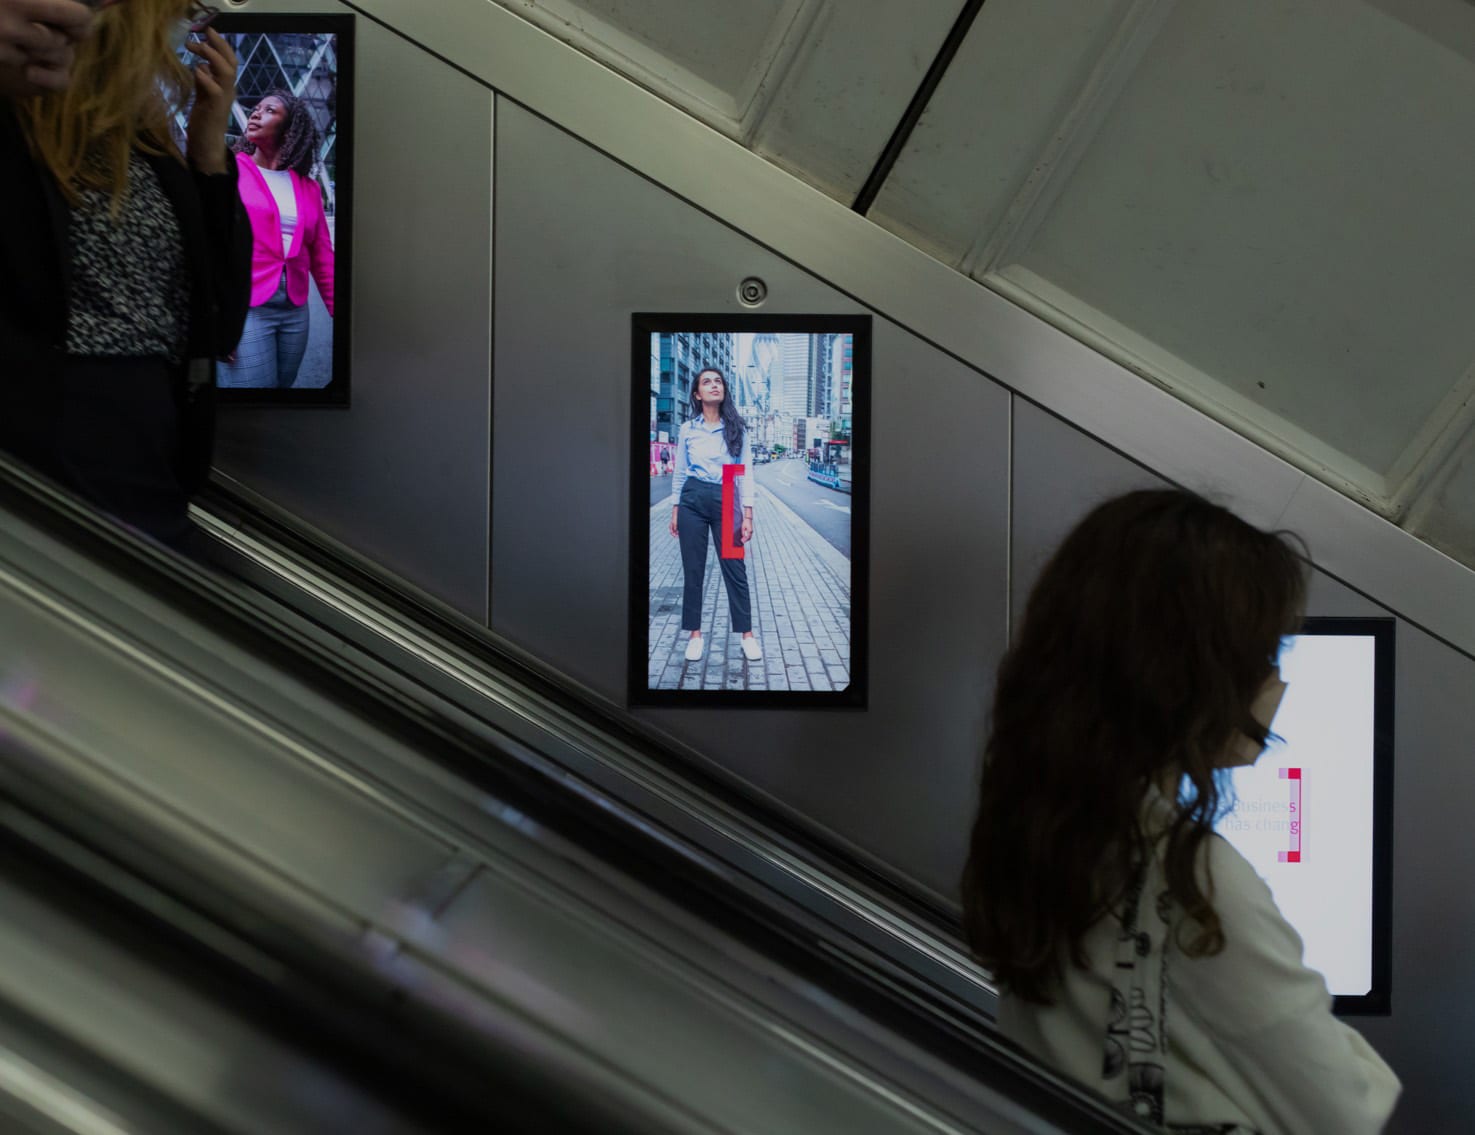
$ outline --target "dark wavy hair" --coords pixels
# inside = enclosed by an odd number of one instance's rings
[[[980,961],[1017,996],[1048,1005],[1069,963],[1085,968],[1084,937],[1090,927],[1118,906],[1150,849],[1140,816],[1149,788],[1181,784],[1164,850],[1167,886],[1187,917],[1179,927],[1179,942],[1188,957],[1219,953],[1225,930],[1195,870],[1201,848],[1228,802],[1222,760],[1241,732],[1263,746],[1270,734],[1251,717],[1250,705],[1276,664],[1282,637],[1295,631],[1302,619],[1305,590],[1304,549],[1293,535],[1263,532],[1203,497],[1176,489],[1128,493],[1097,506],[1075,527],[1045,566],[998,673],[979,798],[962,885],[965,935]]]
[[[700,378],[707,373],[716,374],[723,382],[724,396],[719,413],[723,426],[724,438],[729,454],[734,458],[740,457],[746,423],[737,410],[732,397],[731,384],[726,374],[719,368],[709,366],[701,369],[694,378],[690,396],[690,404],[693,418],[702,418],[703,408],[699,396]]]
[[[321,146],[321,138],[306,101],[283,89],[274,89],[258,100],[258,104],[268,98],[276,98],[283,106],[283,118],[280,130],[280,168],[289,169],[306,178],[312,177]],[[243,136],[236,146],[237,151],[251,156],[258,148]]]

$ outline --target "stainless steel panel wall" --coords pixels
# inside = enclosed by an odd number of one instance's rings
[[[633,310],[739,311],[734,290],[743,277],[757,274],[770,284],[767,311],[854,312],[863,310],[845,296],[505,99],[498,106],[498,154],[492,626],[614,702],[625,690],[629,456],[629,315]],[[952,895],[971,810],[985,696],[1006,625],[1009,398],[1001,388],[879,318],[874,343],[870,653],[870,710],[859,712],[668,710],[644,715],[708,756],[714,764],[855,848],[857,853],[940,895]]]
[[[1098,503],[1131,490],[1166,486],[1167,481],[1096,441],[1054,415],[1016,396],[1014,400],[1014,460],[1012,473],[1010,606],[1011,623],[1022,615],[1031,587],[1049,555],[1081,516]]]
[[[492,93],[376,23],[359,19],[355,189],[352,410],[227,407],[221,415],[217,465],[222,471],[478,619],[485,619],[488,563],[492,122]],[[301,9],[257,1],[250,12]],[[316,10],[349,11],[341,5],[313,5]]]
[[[1475,975],[1468,962],[1468,943],[1475,940],[1475,859],[1468,847],[1469,817],[1475,813],[1475,760],[1470,759],[1475,726],[1475,661],[1400,619],[1397,624],[1392,1015],[1353,1021],[1393,1066],[1405,1083],[1405,1095],[1389,1134],[1463,1130],[1475,1106],[1465,1067],[1469,1036],[1475,1033]],[[1158,477],[1049,414],[1022,402],[1016,404],[1013,517],[1013,603],[1018,612],[1045,557],[1089,506],[1117,493],[1164,483]],[[1312,573],[1308,610],[1314,615],[1385,616],[1390,612],[1319,570]],[[1213,485],[1194,486],[1212,495]]]

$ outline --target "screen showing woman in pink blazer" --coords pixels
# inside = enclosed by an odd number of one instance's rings
[[[311,335],[310,279],[314,281],[330,320],[334,312],[334,253],[329,223],[323,205],[323,194],[312,173],[320,157],[321,137],[305,101],[284,90],[276,90],[263,97],[252,110],[236,155],[239,190],[253,233],[251,308],[243,336],[234,359],[219,368],[218,386],[230,388],[287,388],[297,383]]]

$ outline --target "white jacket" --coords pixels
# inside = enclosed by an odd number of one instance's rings
[[[1167,1124],[1238,1124],[1264,1135],[1375,1135],[1382,1130],[1402,1089],[1398,1079],[1359,1033],[1334,1017],[1324,976],[1304,965],[1302,939],[1278,911],[1268,885],[1229,842],[1211,835],[1201,858],[1213,876],[1212,904],[1220,917],[1227,944],[1218,956],[1189,958],[1174,946],[1159,964],[1166,989],[1166,1020],[1164,1118]],[[1126,1089],[1103,1080],[1104,1054],[1122,924],[1114,915],[1093,926],[1085,941],[1089,969],[1069,968],[1053,1006],[1033,1005],[1004,992],[997,1017],[1000,1030],[1047,1064],[1120,1101]],[[1153,897],[1166,889],[1160,856],[1149,865],[1143,909],[1153,911]],[[1161,952],[1164,934],[1153,937],[1153,949]],[[1150,809],[1167,807],[1160,799]]]

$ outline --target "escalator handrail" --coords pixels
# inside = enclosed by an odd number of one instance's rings
[[[664,732],[633,717],[622,708],[521,647],[321,531],[316,530],[247,487],[217,472],[198,499],[196,512],[230,533],[252,533],[267,545],[313,567],[381,609],[390,611],[482,665],[495,669],[547,703],[589,721],[598,732],[670,770],[708,794],[759,814],[768,833],[841,871],[858,878],[891,905],[924,922],[944,936],[955,936],[962,925],[956,913],[932,896],[920,892],[853,849],[831,847],[736,779],[716,772],[701,753]]]
[[[569,791],[569,780],[526,763],[487,760],[487,731],[471,732],[401,686],[388,686],[354,667],[322,638],[272,619],[273,603],[222,585],[191,564],[124,531],[64,493],[0,459],[0,505],[185,613],[205,620],[212,629],[341,702],[418,751],[431,752],[477,784],[543,824],[597,850],[597,855],[799,974],[803,980],[852,1005],[946,1063],[975,1077],[986,1068],[997,1086],[1032,1110],[1068,1124],[1093,1123],[1103,1130],[1137,1131],[1080,1086],[1045,1070],[993,1034],[990,1024],[933,991],[910,988],[884,967],[857,965],[854,957],[830,948],[812,921],[790,903],[756,904],[751,894],[735,887],[724,864],[697,848],[681,848],[679,839],[651,840],[643,827],[592,794]]]
[[[549,1116],[577,1132],[676,1130],[646,1111],[633,1115],[627,1102],[597,1094],[597,1086],[575,1081],[572,1064],[549,1067],[546,1048],[532,1048],[513,1019],[492,1030],[471,1024],[471,1014],[454,1011],[454,984],[438,1004],[416,993],[408,964],[377,966],[366,943],[305,922],[302,908],[285,917],[279,905],[237,878],[206,870],[169,841],[100,809],[75,785],[55,776],[56,740],[24,736],[13,720],[0,736],[0,857],[6,877],[24,877],[48,902],[82,912],[90,926],[115,926],[109,937],[145,942],[148,959],[182,981],[202,985],[236,1013],[272,1030],[288,1022],[288,1040],[396,1108],[432,1121],[436,1130],[543,1130]]]

